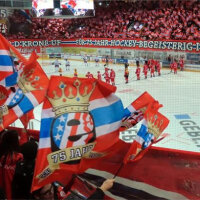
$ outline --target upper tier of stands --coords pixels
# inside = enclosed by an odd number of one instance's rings
[[[96,4],[95,7],[96,16],[91,18],[61,19],[55,19],[33,18],[29,22],[21,15],[16,10],[14,13],[9,19],[11,26],[9,27],[17,27],[16,24],[21,25],[21,29],[19,30],[12,29],[5,35],[9,39],[22,39],[26,38],[35,39],[60,39],[83,38],[127,38],[149,40],[155,40],[159,39],[168,40],[200,40],[200,2],[197,0],[178,0],[168,1],[164,0],[156,1],[139,1],[128,3],[117,1],[112,1],[109,3],[103,3],[102,5]]]

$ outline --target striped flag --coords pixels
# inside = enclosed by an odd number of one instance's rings
[[[0,106],[0,131],[4,129],[12,123],[17,119],[21,117],[28,112],[38,105],[42,102],[46,93],[47,88],[48,84],[48,78],[37,61],[36,62],[37,56],[34,52],[32,55],[29,60],[24,63],[24,68],[20,71],[18,73],[17,79],[17,83],[15,86],[15,91],[11,92],[10,92],[9,96],[4,104]]]
[[[7,41],[0,33],[0,81],[2,80],[13,73],[14,71],[14,62],[11,54],[10,47],[7,43]]]
[[[168,125],[169,121],[165,116],[158,112],[158,109],[163,106],[159,104],[158,101],[154,101],[148,105],[146,110],[144,114],[144,118],[140,129],[138,132],[136,137],[132,144],[123,161],[125,164],[130,161],[134,161],[138,160],[143,157],[146,152],[152,144],[156,142],[157,139]]]
[[[124,116],[124,109],[120,98],[118,98],[114,93],[117,88],[96,79],[74,78],[52,76],[50,80],[49,87],[46,98],[43,105],[41,125],[38,156],[37,156],[35,172],[32,190],[34,190],[50,182],[62,179],[64,174],[69,171],[76,173],[80,172],[80,162],[83,157],[88,159],[101,157],[104,156],[104,152],[115,144],[119,138],[119,129],[121,125],[121,121]]]
[[[13,58],[14,56],[20,60],[20,62],[24,64],[25,63],[27,62],[26,58],[23,57],[15,47],[11,45],[9,41],[7,40],[0,34],[0,85],[2,85],[6,87],[10,87],[16,85],[18,76],[18,70],[17,66],[15,66]]]
[[[156,101],[155,100],[148,92],[145,92],[141,95],[135,100],[125,109],[124,114],[125,115],[122,121],[122,126],[121,124],[120,132],[130,128],[134,126],[138,123],[144,118],[144,114],[146,110],[148,105],[152,102]]]

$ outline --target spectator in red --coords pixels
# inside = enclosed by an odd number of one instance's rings
[[[1,133],[0,150],[0,188],[2,188],[5,192],[7,199],[10,200],[12,199],[12,191],[11,184],[12,186],[13,177],[15,172],[16,164],[17,162],[23,159],[23,155],[20,153],[19,152],[19,142],[18,135],[17,131],[13,130],[5,130],[5,131]]]
[[[170,39],[187,40],[200,40],[200,32],[199,28],[200,24],[199,15],[200,2],[195,0],[193,1],[162,1],[151,3],[137,0],[134,2],[129,2],[111,1],[108,7],[104,3],[102,6],[96,5],[96,14],[94,18],[80,19],[82,18],[74,19],[52,19],[32,18],[32,31],[29,36],[22,31],[8,35],[8,38],[13,39],[22,39],[26,38],[37,39],[57,39],[66,38],[66,39],[75,38],[128,38],[126,37],[151,40],[160,39],[166,40]],[[17,23],[27,23],[25,17],[16,12],[10,17],[10,21]],[[83,27],[81,31],[79,26]]]

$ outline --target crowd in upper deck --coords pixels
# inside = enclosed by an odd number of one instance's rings
[[[161,0],[159,1],[144,1],[126,2],[118,1],[104,2],[100,5],[95,2],[95,17],[85,18],[63,19],[30,18],[29,23],[26,18],[17,11],[15,11],[13,15],[9,17],[9,21],[15,24],[23,24],[20,30],[17,31],[13,30],[5,36],[10,39],[22,39],[26,38],[35,39],[59,39],[86,38],[127,38],[149,40],[200,40],[200,2],[196,0],[186,1],[188,0],[177,0],[171,1]]]

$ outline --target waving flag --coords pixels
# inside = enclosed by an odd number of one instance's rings
[[[22,123],[25,129],[27,129],[29,121],[32,119],[34,119],[34,115],[33,110],[30,110],[29,112],[23,115],[20,119],[20,120]]]
[[[138,123],[144,118],[144,114],[147,108],[147,107],[150,103],[155,101],[155,99],[147,92],[145,92],[141,95],[126,108],[124,112],[125,117],[123,118],[122,123],[120,130],[120,132],[130,128],[134,126]]]
[[[18,76],[17,70],[18,72],[17,66],[15,66],[13,58],[13,56],[17,57],[22,63],[26,63],[27,62],[26,58],[23,57],[16,48],[12,46],[8,40],[6,40],[0,33],[0,85],[2,85],[6,87],[10,87],[16,85]]]
[[[2,80],[13,73],[14,71],[14,64],[13,59],[11,55],[10,46],[8,46],[8,45],[5,38],[0,34],[0,81]]]
[[[119,139],[119,129],[124,113],[124,109],[121,100],[114,94],[116,87],[107,84],[101,81],[97,81],[96,79],[76,78],[61,77],[53,76],[50,81],[47,97],[44,102],[43,106],[38,154],[36,164],[34,180],[32,189],[34,190],[49,182],[62,178],[66,171],[71,171],[75,173],[79,172],[79,164],[82,157],[94,158],[104,156],[103,152],[114,144]]]
[[[0,85],[0,106],[4,104],[8,97],[8,91],[4,86]]]
[[[169,121],[165,116],[158,112],[158,109],[163,106],[161,105],[156,101],[150,103],[147,108],[144,115],[144,119],[142,123],[141,127],[137,134],[136,138],[133,142],[123,161],[125,164],[130,161],[135,161],[143,157],[143,156],[151,145],[154,143],[168,125]]]
[[[19,71],[18,73],[17,84],[15,87],[15,91],[14,91],[10,93],[8,98],[5,103],[1,106],[0,107],[0,131],[4,129],[9,125],[22,116],[31,110],[42,102],[46,93],[47,88],[48,84],[48,78],[37,61],[36,62],[37,56],[34,52],[29,60],[24,63],[24,68]]]

